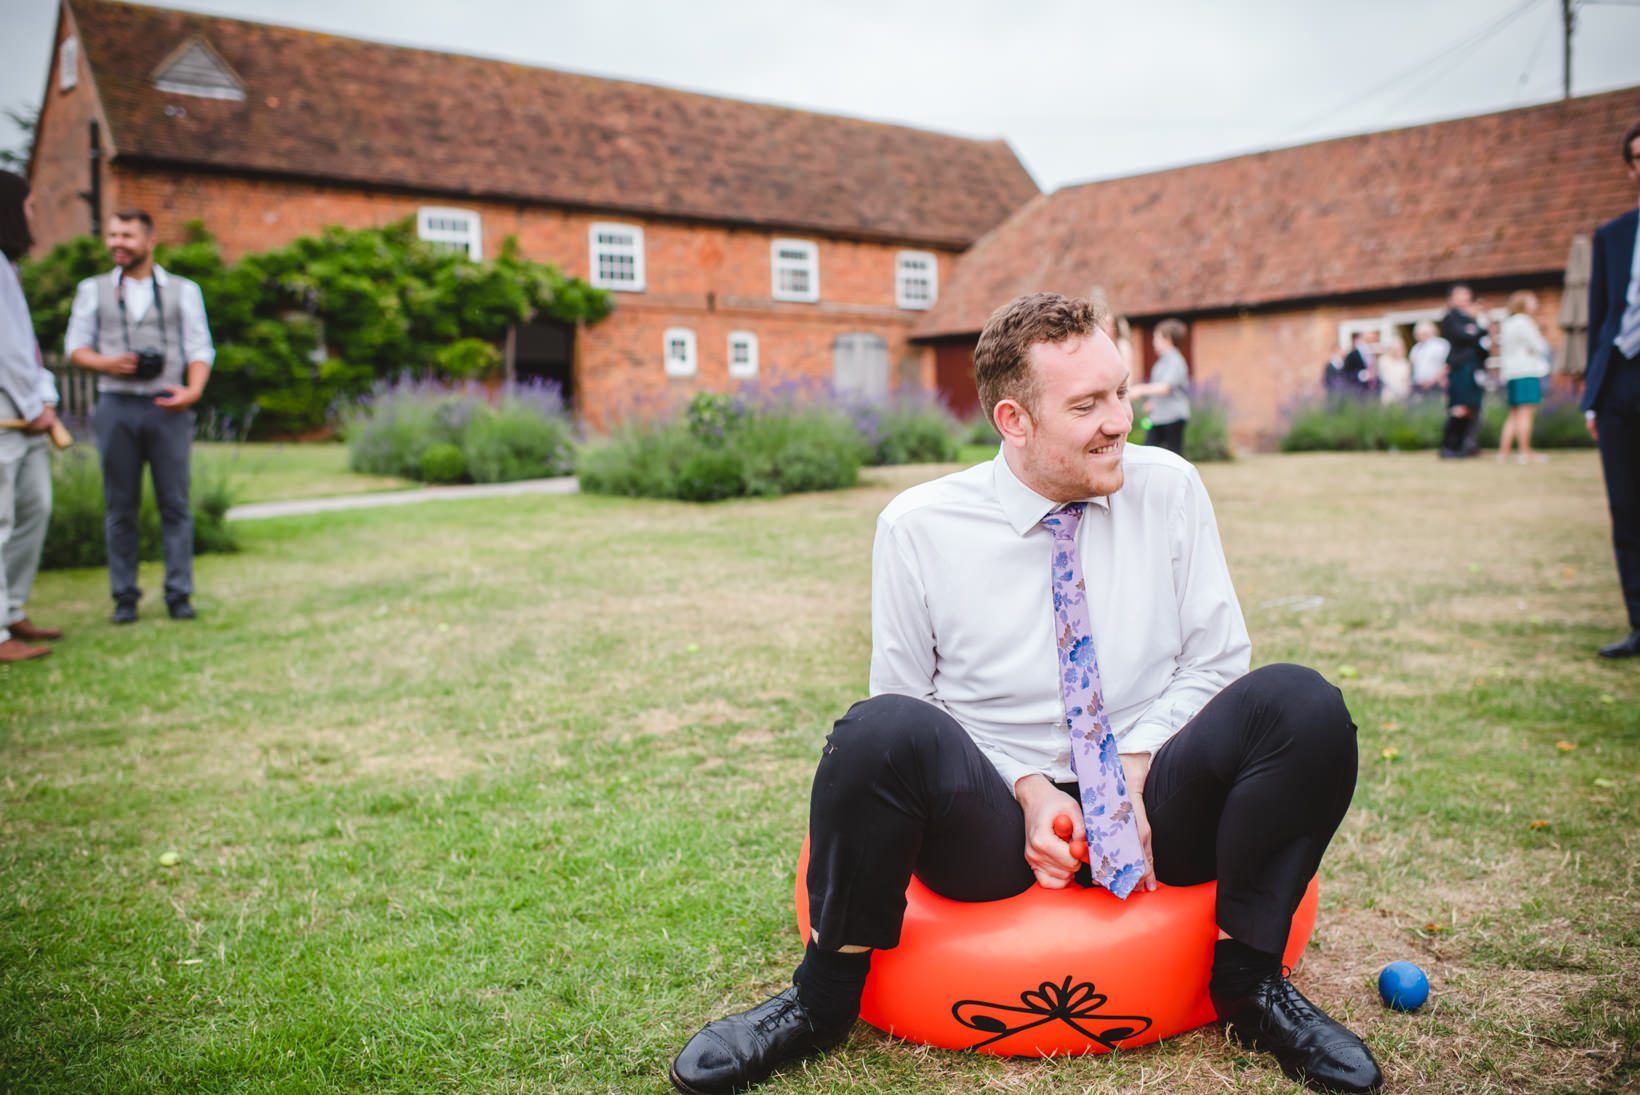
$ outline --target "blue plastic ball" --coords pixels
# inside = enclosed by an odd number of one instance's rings
[[[1429,994],[1429,984],[1426,975],[1416,964],[1406,961],[1396,961],[1385,967],[1380,974],[1378,981],[1379,992],[1385,1003],[1392,1008],[1404,1011],[1416,1010],[1427,1001]]]

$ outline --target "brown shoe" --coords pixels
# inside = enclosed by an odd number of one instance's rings
[[[18,620],[7,626],[13,637],[28,641],[51,641],[60,639],[64,636],[61,629],[34,626],[26,617]]]
[[[16,638],[9,638],[0,643],[0,663],[23,661],[41,657],[51,653],[51,648],[46,646],[29,646],[21,640]]]

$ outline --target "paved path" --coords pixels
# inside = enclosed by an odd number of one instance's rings
[[[398,491],[366,493],[344,496],[244,504],[230,508],[225,516],[230,520],[246,520],[403,505],[427,502],[537,494],[574,494],[579,489],[576,478],[571,476],[506,483],[431,487]]]

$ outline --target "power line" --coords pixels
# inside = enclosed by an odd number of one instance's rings
[[[1525,87],[1531,75],[1544,42],[1549,38],[1558,14],[1552,5],[1548,12],[1548,18],[1544,27],[1534,44],[1516,85],[1515,104],[1519,104]]]
[[[1457,40],[1443,46],[1362,93],[1352,95],[1347,102],[1314,116],[1289,131],[1289,137],[1297,137],[1312,129],[1318,124],[1334,117],[1347,107],[1359,107],[1418,72],[1427,70],[1430,65],[1452,53],[1477,46],[1522,16],[1542,0],[1527,0],[1476,31],[1469,32]],[[1414,86],[1414,90],[1421,90],[1431,81],[1426,80]],[[1438,78],[1446,75],[1446,70],[1436,69],[1433,77]]]

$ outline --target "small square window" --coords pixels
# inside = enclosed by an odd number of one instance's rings
[[[63,40],[60,46],[58,61],[58,74],[59,90],[64,91],[70,90],[78,84],[78,38],[72,36]]]
[[[819,272],[817,246],[812,241],[789,239],[774,239],[771,249],[772,295],[775,300],[813,302],[820,300]]]
[[[462,251],[473,261],[482,261],[482,231],[480,214],[469,210],[438,207],[423,207],[418,212],[418,237],[437,248]]]
[[[734,331],[728,335],[728,373],[731,378],[744,380],[756,378],[758,373],[758,340],[754,333],[743,331]]]
[[[896,257],[896,304],[903,309],[928,309],[937,301],[938,257],[932,253],[916,251],[899,251]]]
[[[697,373],[696,336],[692,329],[682,328],[668,328],[663,335],[664,371],[667,377],[693,377]]]
[[[621,291],[639,292],[645,290],[644,233],[642,227],[615,223],[595,223],[590,226],[589,235],[591,282],[597,287]]]

